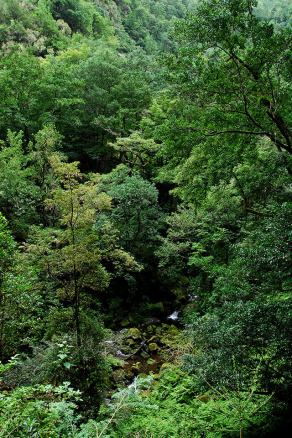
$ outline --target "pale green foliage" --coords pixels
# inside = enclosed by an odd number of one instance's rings
[[[99,263],[100,257],[97,241],[92,227],[95,221],[96,213],[105,210],[110,209],[110,198],[103,194],[97,196],[95,181],[89,181],[82,184],[80,181],[82,176],[75,162],[69,164],[61,162],[58,158],[54,158],[52,165],[55,175],[61,186],[53,190],[51,194],[51,198],[46,200],[46,209],[53,211],[59,219],[59,223],[64,229],[60,237],[59,248],[54,251],[58,261],[56,267],[56,274],[63,272],[71,273],[75,270],[78,274],[83,273],[81,287],[92,284],[91,276],[100,274],[101,276],[97,282],[100,288],[107,284],[106,274],[103,270]],[[94,264],[96,267],[96,271],[92,271]]]
[[[46,196],[48,195],[54,184],[54,178],[51,161],[55,157],[60,157],[60,153],[56,151],[60,147],[61,137],[53,125],[45,125],[43,129],[37,132],[34,137],[34,141],[29,143],[29,161],[33,167],[33,174],[32,176],[34,181],[40,189],[41,193],[41,201],[43,202]]]
[[[77,429],[76,424],[78,418],[75,412],[76,404],[74,403],[80,396],[79,392],[72,389],[67,382],[57,388],[51,385],[40,385],[32,387],[20,387],[10,392],[2,393],[0,397],[0,410],[1,414],[0,425],[0,437],[6,437],[10,435],[25,438],[29,436],[36,436],[43,438],[49,436],[53,438],[65,437],[72,438],[76,436]]]
[[[270,398],[254,393],[255,389],[252,384],[248,392],[227,392],[210,389],[204,393],[200,393],[196,385],[196,380],[184,373],[178,368],[172,366],[165,369],[161,374],[157,382],[151,385],[151,380],[139,379],[127,388],[115,394],[109,406],[104,408],[102,414],[107,414],[107,418],[97,423],[89,422],[78,436],[82,437],[104,437],[119,438],[128,436],[164,438],[170,437],[177,438],[200,437],[203,432],[209,437],[238,436],[240,431],[247,430],[251,425],[254,429],[264,425],[265,418],[268,414],[270,409]]]
[[[93,174],[86,179],[80,172],[77,162],[69,163],[64,163],[56,153],[48,158],[49,167],[54,180],[49,198],[45,200],[45,208],[54,227],[35,227],[31,229],[29,242],[26,246],[23,258],[25,263],[34,265],[37,272],[37,279],[33,281],[41,291],[47,295],[47,301],[50,309],[49,316],[50,321],[47,332],[51,338],[55,332],[61,335],[63,330],[76,332],[77,340],[79,344],[86,341],[90,317],[96,318],[89,311],[85,312],[86,306],[90,305],[96,314],[98,307],[98,293],[108,288],[111,278],[129,272],[141,269],[132,256],[127,253],[119,244],[116,229],[109,224],[105,223],[98,233],[94,226],[97,217],[111,211],[111,198],[102,191],[98,191],[100,177]],[[105,264],[112,267],[110,271],[105,268]]]
[[[122,137],[117,139],[115,143],[110,144],[117,153],[119,161],[124,163],[131,168],[139,170],[142,174],[148,176],[154,161],[154,157],[160,147],[151,139],[144,138],[139,132],[134,132],[128,137]]]
[[[75,309],[72,315],[72,322],[75,327],[78,343],[80,343],[80,317],[81,295],[86,287],[93,291],[104,289],[109,284],[109,276],[101,263],[101,254],[97,237],[92,227],[94,223],[97,212],[110,208],[110,198],[104,194],[97,195],[95,181],[93,180],[81,184],[82,176],[78,168],[78,164],[74,162],[69,164],[62,162],[58,156],[50,156],[50,164],[54,173],[57,186],[50,193],[50,198],[46,200],[45,205],[62,229],[37,229],[31,244],[27,248],[28,257],[35,259],[42,273],[47,271],[46,283],[53,282],[59,301],[71,302],[71,306]],[[41,252],[43,258],[37,259]],[[61,278],[65,276],[66,280]]]

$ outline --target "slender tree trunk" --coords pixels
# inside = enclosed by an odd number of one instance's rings
[[[74,298],[75,304],[74,315],[76,330],[76,338],[77,346],[81,348],[81,342],[80,323],[80,294],[77,282],[76,275],[76,271],[74,274]],[[75,266],[74,269],[75,271]]]
[[[81,343],[80,320],[80,292],[77,279],[77,272],[75,256],[75,240],[74,217],[74,205],[73,200],[72,189],[70,189],[71,193],[71,212],[70,225],[72,241],[73,251],[73,272],[74,294],[74,319],[76,335],[76,342],[78,347],[81,348]]]

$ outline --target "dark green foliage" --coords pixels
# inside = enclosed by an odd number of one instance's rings
[[[13,239],[9,230],[5,219],[0,212],[0,310],[1,314],[0,337],[0,352],[1,360],[3,357],[4,347],[5,317],[6,310],[5,307],[5,303],[6,299],[5,292],[5,282],[7,278],[7,275],[11,267],[12,263],[15,246]]]
[[[170,160],[158,174],[159,180],[167,180],[178,185],[173,191],[183,202],[183,208],[168,218],[169,229],[158,252],[161,267],[165,273],[168,283],[178,295],[189,293],[194,301],[188,306],[187,319],[196,354],[187,354],[186,369],[200,376],[202,389],[210,385],[232,391],[239,383],[244,391],[251,373],[257,371],[257,380],[260,390],[267,394],[273,394],[280,401],[288,402],[291,384],[291,284],[289,280],[291,265],[289,246],[291,239],[291,158],[288,103],[291,87],[286,77],[289,64],[286,52],[288,33],[287,26],[277,30],[251,13],[252,2],[205,2],[178,28],[181,47],[177,54],[169,59],[170,77],[176,88],[167,99],[162,95],[143,124],[147,132],[154,127],[155,140],[163,142],[161,155],[169,154]],[[270,95],[277,100],[277,112],[273,107]],[[277,63],[284,65],[280,70],[276,68]],[[255,133],[255,127],[264,131]]]
[[[161,218],[161,213],[158,203],[158,192],[155,185],[144,179],[137,173],[132,173],[130,169],[121,165],[109,174],[103,176],[100,189],[109,195],[112,200],[113,206],[108,216],[110,221],[112,221],[119,232],[119,238],[122,246],[133,254],[139,260],[147,259],[147,252],[151,251],[157,244]],[[97,228],[99,228],[99,222],[97,222]]]

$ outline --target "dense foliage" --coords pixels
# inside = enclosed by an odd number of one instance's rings
[[[147,437],[164,438],[289,436],[292,401],[291,198],[292,152],[291,115],[291,5],[287,0],[103,0],[0,0],[0,437]]]

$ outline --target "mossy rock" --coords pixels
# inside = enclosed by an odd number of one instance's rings
[[[126,372],[121,368],[118,369],[113,371],[112,373],[112,377],[113,381],[117,384],[122,383],[126,380]]]
[[[114,368],[121,368],[125,365],[125,361],[122,359],[112,356],[108,356],[108,358],[107,358],[110,365]]]
[[[164,331],[162,327],[158,326],[156,328],[155,326],[155,331],[156,335],[161,335],[163,332]]]
[[[132,365],[131,370],[138,371],[140,370],[142,365],[141,362],[136,362],[136,363]]]
[[[129,328],[127,333],[127,337],[137,340],[138,340],[142,339],[142,335],[141,331],[137,328]]]
[[[148,348],[151,352],[155,352],[159,350],[159,346],[156,344],[158,343],[152,342],[150,344],[149,342]]]
[[[132,368],[131,369],[127,369],[125,374],[128,379],[132,379],[134,376],[134,374]]]
[[[135,346],[136,344],[136,342],[131,338],[130,338],[126,340],[127,345],[131,347],[131,346]]]

